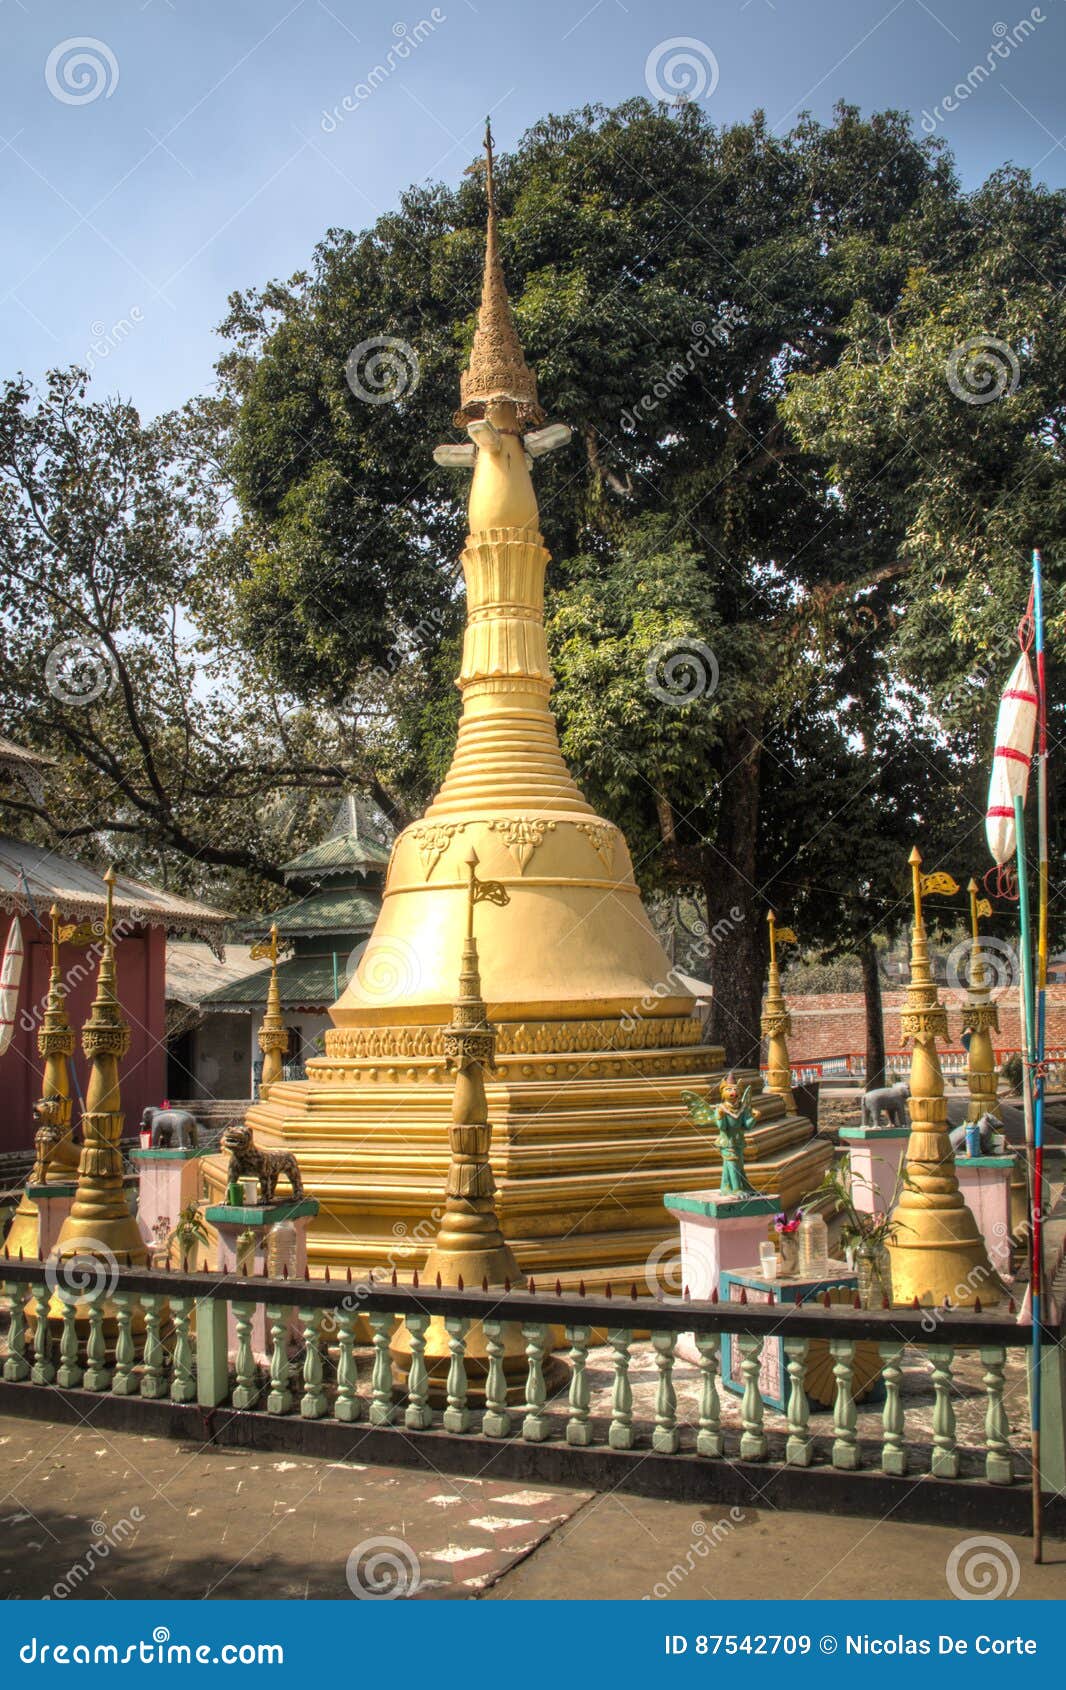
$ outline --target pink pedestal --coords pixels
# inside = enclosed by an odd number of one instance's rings
[[[956,1155],[955,1167],[961,1193],[973,1215],[984,1239],[993,1268],[1002,1275],[1010,1272],[1010,1233],[1011,1205],[1010,1184],[1014,1163],[1013,1156],[970,1156]]]
[[[254,1235],[254,1246],[246,1258],[249,1278],[261,1276],[267,1266],[268,1236],[278,1222],[292,1221],[296,1234],[295,1264],[289,1276],[299,1282],[307,1277],[307,1229],[309,1220],[319,1213],[317,1200],[306,1199],[263,1207],[236,1208],[224,1204],[207,1208],[206,1219],[217,1232],[217,1267],[220,1274],[238,1278],[238,1238],[249,1231]],[[255,1305],[250,1331],[252,1348],[257,1362],[269,1362],[270,1352],[265,1305]],[[236,1327],[231,1309],[229,1316],[229,1349],[232,1356],[236,1349]],[[300,1334],[296,1316],[289,1316],[290,1343],[298,1341]],[[298,1301],[298,1292],[294,1286],[293,1305]],[[235,1288],[233,1295],[239,1302],[239,1293]]]
[[[131,1152],[131,1159],[139,1172],[138,1224],[145,1243],[151,1250],[155,1242],[157,1225],[166,1222],[164,1237],[168,1236],[176,1226],[181,1210],[196,1201],[200,1193],[200,1150],[177,1149],[139,1149]],[[170,1246],[169,1266],[181,1267],[177,1243]]]
[[[37,1252],[39,1261],[47,1261],[55,1247],[62,1226],[70,1212],[76,1190],[76,1182],[65,1184],[52,1184],[27,1186],[26,1193],[37,1209]]]
[[[904,1127],[843,1127],[840,1132],[841,1141],[848,1150],[853,1184],[853,1200],[857,1210],[867,1213],[885,1213],[890,1209],[898,1180],[900,1166],[904,1158],[910,1131]]]
[[[719,1289],[722,1271],[745,1268],[759,1256],[759,1244],[767,1240],[769,1218],[781,1208],[778,1197],[733,1195],[714,1191],[665,1195],[664,1205],[677,1215],[680,1226],[683,1285],[694,1301],[710,1301],[713,1292]],[[698,1362],[699,1356],[691,1333],[684,1333],[678,1338],[677,1352],[686,1360]]]

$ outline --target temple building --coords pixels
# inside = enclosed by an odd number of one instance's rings
[[[569,441],[570,429],[546,422],[513,322],[500,260],[490,145],[487,163],[488,221],[482,303],[455,422],[465,439],[438,447],[435,461],[448,472],[471,470],[468,538],[462,555],[468,620],[459,678],[462,712],[452,767],[423,817],[400,833],[392,850],[373,933],[356,972],[331,1008],[322,1055],[307,1060],[305,1078],[274,1082],[246,1116],[260,1144],[294,1150],[307,1187],[322,1205],[309,1239],[311,1267],[421,1269],[435,1232],[448,1168],[452,1085],[444,1057],[467,914],[467,864],[473,848],[485,880],[504,884],[509,902],[482,906],[478,931],[483,997],[499,1037],[487,1094],[499,1221],[522,1271],[570,1286],[648,1288],[656,1251],[675,1235],[662,1196],[717,1183],[715,1138],[691,1121],[681,1093],[720,1083],[724,1052],[704,1042],[704,1029],[644,910],[624,837],[586,801],[564,763],[549,699],[552,683],[543,618],[546,551],[531,473],[539,456]],[[757,1124],[749,1139],[745,1166],[756,1186],[791,1203],[817,1184],[830,1148],[780,1095],[766,1092],[750,1073]],[[221,1193],[222,1164],[206,1162],[207,1179]]]
[[[36,1043],[47,1000],[51,963],[51,908],[56,906],[62,926],[59,962],[64,1002],[71,1027],[79,1028],[90,1012],[108,890],[101,874],[48,848],[0,833],[0,944],[3,951],[14,938],[12,927],[18,921],[23,960],[11,1008],[11,1038],[0,1059],[5,1098],[4,1123],[0,1152],[27,1151],[34,1141],[33,1104],[41,1094],[42,1063]],[[169,935],[199,940],[205,951],[220,955],[228,914],[119,875],[113,884],[118,999],[132,1034],[124,1081],[125,1113],[132,1132],[145,1105],[160,1105],[167,1092],[165,951]],[[76,1083],[85,1084],[89,1074],[80,1050],[73,1059]]]
[[[168,959],[169,998],[186,1003],[188,1014],[175,1017],[170,1046],[174,1083],[171,1094],[195,1107],[203,1101],[248,1100],[257,1097],[263,1062],[257,1037],[266,1007],[270,968],[251,958],[249,947],[263,943],[275,924],[283,957],[278,968],[279,994],[289,1036],[284,1063],[286,1078],[302,1079],[308,1060],[320,1053],[331,1007],[342,992],[377,919],[392,836],[390,826],[371,800],[355,793],[344,797],[326,836],[282,867],[295,897],[283,907],[239,924],[222,966],[192,947],[173,948]]]

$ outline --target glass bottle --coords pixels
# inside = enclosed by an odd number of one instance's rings
[[[828,1231],[824,1218],[816,1211],[807,1211],[801,1222],[799,1236],[799,1273],[801,1278],[821,1279],[828,1273]]]

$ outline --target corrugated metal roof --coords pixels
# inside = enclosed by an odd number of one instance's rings
[[[356,871],[387,866],[391,849],[373,841],[360,839],[347,835],[321,841],[284,865],[283,871],[288,878]]]
[[[283,1008],[291,1010],[323,1010],[331,1007],[346,984],[348,955],[344,953],[337,956],[336,989],[334,982],[334,965],[332,955],[317,957],[293,957],[278,964],[279,991]],[[204,1009],[249,1013],[265,1005],[270,972],[267,968],[205,994],[200,1001]]]
[[[34,912],[44,921],[53,902],[64,917],[77,919],[101,915],[106,907],[106,887],[101,874],[48,848],[23,841],[0,832],[0,909],[21,914]],[[164,926],[168,932],[197,934],[216,947],[231,917],[225,912],[190,899],[180,898],[116,873],[114,900],[116,918],[152,926]]]
[[[333,934],[369,932],[376,920],[380,909],[380,898],[374,894],[349,887],[323,887],[281,910],[251,919],[241,924],[238,932],[241,937],[259,937],[268,934],[272,923],[276,923],[279,933],[288,936],[325,936]]]
[[[247,976],[262,973],[262,961],[252,959],[248,945],[227,945],[223,960],[214,955],[205,943],[170,939],[166,947],[166,996],[168,1001],[194,1006],[201,1002],[205,994],[222,989]]]

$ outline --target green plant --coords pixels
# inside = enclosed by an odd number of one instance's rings
[[[911,1230],[893,1217],[902,1190],[913,1188],[913,1183],[901,1165],[892,1197],[884,1211],[870,1212],[857,1208],[855,1200],[856,1179],[850,1165],[849,1156],[845,1153],[831,1162],[825,1171],[820,1185],[803,1200],[805,1204],[828,1198],[843,1217],[841,1239],[845,1247],[854,1247],[857,1251],[874,1250],[897,1241],[898,1230]]]

